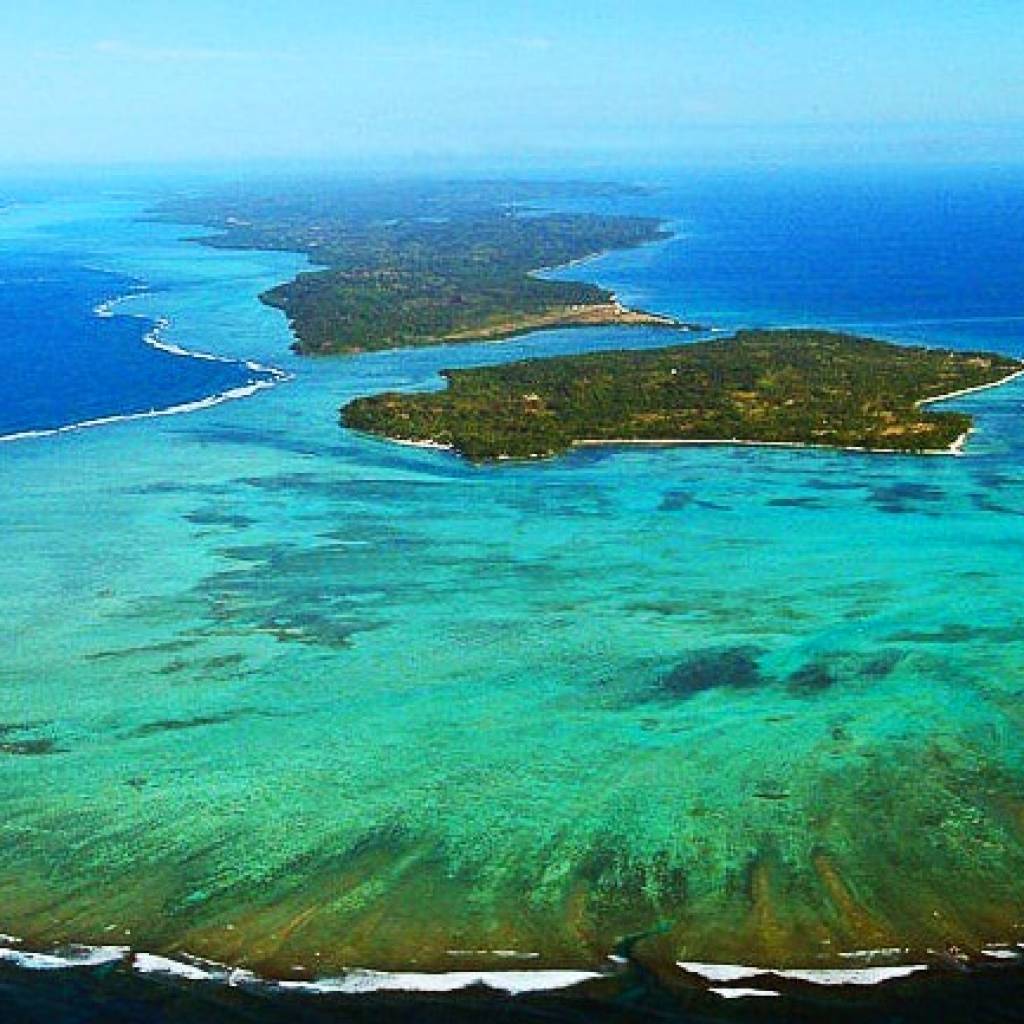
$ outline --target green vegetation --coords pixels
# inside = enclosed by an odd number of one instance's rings
[[[326,269],[304,273],[260,297],[286,313],[296,338],[294,349],[307,354],[330,354],[499,337],[546,327],[634,324],[678,326],[669,318],[622,310],[607,290],[588,283],[544,280],[530,273],[538,268],[564,264],[606,250],[633,246],[668,237],[656,219],[599,214],[539,212],[539,204],[576,197],[609,198],[633,191],[612,185],[513,182],[381,183],[239,190],[175,200],[156,209],[159,219],[199,222],[222,231],[203,243],[219,247],[302,251]]]
[[[390,393],[354,400],[340,411],[344,426],[393,438],[446,445],[474,460],[554,455],[581,441],[646,440],[740,440],[919,451],[946,449],[971,427],[971,418],[964,413],[926,411],[919,403],[952,391],[992,384],[1023,368],[1024,364],[1005,356],[901,346],[823,331],[742,331],[733,338],[646,351],[627,351],[523,361],[502,366],[444,372],[450,386],[444,391],[410,394]]]

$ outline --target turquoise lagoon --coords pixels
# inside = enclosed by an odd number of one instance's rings
[[[439,368],[594,348],[665,344],[663,332],[553,332],[505,342],[307,362],[289,354],[286,323],[255,296],[305,265],[293,254],[217,252],[183,240],[196,229],[140,223],[141,198],[33,202],[0,215],[0,244],[8,255],[28,246],[150,285],[122,310],[168,321],[167,342],[280,367],[293,378],[258,395],[200,411],[0,445],[0,600],[7,637],[0,678],[0,929],[39,947],[77,941],[207,957],[277,976],[325,976],[348,967],[432,970],[602,966],[628,935],[635,955],[668,974],[677,960],[809,966],[874,962],[845,955],[874,948],[911,963],[952,945],[969,952],[1019,939],[1024,888],[1023,383],[964,399],[978,422],[965,458],[720,448],[586,450],[550,463],[475,468],[447,454],[401,447],[340,431],[335,410],[347,398],[385,388],[433,388]],[[929,329],[927,289],[858,318],[803,291],[770,310],[735,281],[746,311],[729,304],[727,277],[714,275],[741,247],[686,190],[634,203],[671,206],[682,236],[670,244],[602,258],[585,273],[657,308],[707,316],[713,323],[840,322],[911,341],[926,337],[1021,352],[1000,295],[969,311],[943,308]]]

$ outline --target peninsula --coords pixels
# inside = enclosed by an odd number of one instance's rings
[[[155,209],[157,219],[201,223],[219,231],[201,242],[215,247],[303,251],[318,267],[264,293],[260,299],[286,313],[295,338],[293,348],[302,354],[325,355],[502,338],[540,329],[613,325],[692,329],[670,317],[625,308],[609,290],[590,283],[544,278],[536,268],[561,266],[613,249],[628,248],[670,237],[658,219],[614,214],[549,212],[544,205],[581,197],[610,200],[637,192],[626,186],[586,183],[490,182],[308,184],[277,191],[250,188],[179,198]]]
[[[553,456],[581,443],[745,443],[806,445],[906,452],[956,451],[972,425],[967,413],[929,410],[924,406],[944,397],[997,384],[1024,372],[1024,363],[1002,355],[904,346],[819,330],[742,331],[730,338],[657,349],[535,359],[492,367],[444,371],[449,387],[437,392],[408,394],[391,392],[352,401],[341,410],[342,425],[396,440],[450,448],[475,461]]]

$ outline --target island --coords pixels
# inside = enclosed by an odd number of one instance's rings
[[[613,325],[697,330],[668,316],[625,308],[612,292],[593,283],[548,279],[539,269],[564,266],[612,249],[630,248],[671,237],[659,219],[614,213],[552,212],[551,204],[569,204],[581,198],[610,202],[637,192],[632,187],[590,182],[453,182],[304,184],[291,188],[263,189],[253,186],[177,198],[159,205],[152,213],[159,220],[200,223],[218,230],[200,241],[213,247],[299,251],[320,267],[265,292],[260,299],[286,313],[295,339],[293,349],[305,355],[327,355],[502,338],[543,329]]]
[[[817,446],[899,452],[957,452],[973,423],[963,412],[929,410],[930,403],[1004,382],[1024,372],[1023,362],[1002,355],[897,345],[841,333],[805,330],[743,330],[731,337],[662,348],[532,359],[491,367],[442,371],[448,388],[430,393],[385,393],[353,400],[341,409],[341,423],[349,428],[403,442],[448,448],[474,461],[551,457],[577,445],[623,443],[736,443]]]

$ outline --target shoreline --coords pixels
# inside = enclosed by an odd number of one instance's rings
[[[963,448],[970,432],[964,432],[947,447],[939,449],[904,449],[849,445],[835,445],[815,442],[754,440],[734,438],[712,439],[577,439],[569,447],[633,446],[666,447],[685,446],[720,446],[766,448],[801,449],[880,455],[942,456],[963,454]]]
[[[578,307],[539,314],[518,324],[501,323],[485,328],[461,331],[432,340],[429,344],[399,347],[395,349],[370,351],[401,351],[450,344],[471,344],[510,340],[543,331],[627,327],[645,327],[689,333],[705,333],[708,329],[701,325],[685,322],[671,316],[623,306],[614,296],[609,302],[584,304]]]
[[[918,400],[915,404],[919,407],[927,405],[946,401],[995,388],[1000,387],[1024,376],[1024,366],[1004,377],[993,382],[960,389],[939,395]]]
[[[543,967],[506,969],[472,968],[428,971],[382,970],[355,966],[321,978],[301,979],[260,975],[254,971],[182,952],[173,956],[136,950],[129,946],[72,944],[44,951],[22,948],[20,940],[4,934],[0,948],[0,962],[31,972],[121,968],[135,975],[163,977],[181,982],[241,988],[268,994],[304,993],[313,996],[363,996],[378,993],[452,993],[480,987],[511,996],[567,990],[592,982],[622,980],[639,965],[628,958],[612,953],[590,968]],[[927,949],[927,956],[900,961],[897,957],[909,957],[910,949],[861,950],[838,955],[848,963],[831,966],[795,967],[678,960],[663,966],[678,973],[678,982],[727,998],[739,998],[747,994],[778,995],[777,985],[790,982],[822,988],[874,988],[915,976],[938,976],[946,969],[1011,969],[1024,967],[1024,948],[1017,943],[985,945],[973,957]],[[661,984],[675,980],[675,975],[653,971]],[[771,984],[772,988],[751,989],[743,984],[753,981]],[[853,957],[861,962],[857,966],[848,965]]]
[[[162,335],[172,324],[168,317],[153,318],[137,313],[115,313],[113,308],[148,292],[148,286],[140,285],[127,293],[104,300],[93,308],[93,315],[101,319],[110,319],[119,316],[148,321],[152,326],[140,339],[144,345],[172,356],[244,367],[249,373],[264,375],[264,379],[252,379],[223,391],[185,402],[133,412],[116,413],[52,427],[32,428],[7,434],[0,434],[0,444],[39,439],[121,423],[193,413],[251,396],[291,380],[292,375],[283,370],[248,359],[240,359],[189,349],[163,340]]]

